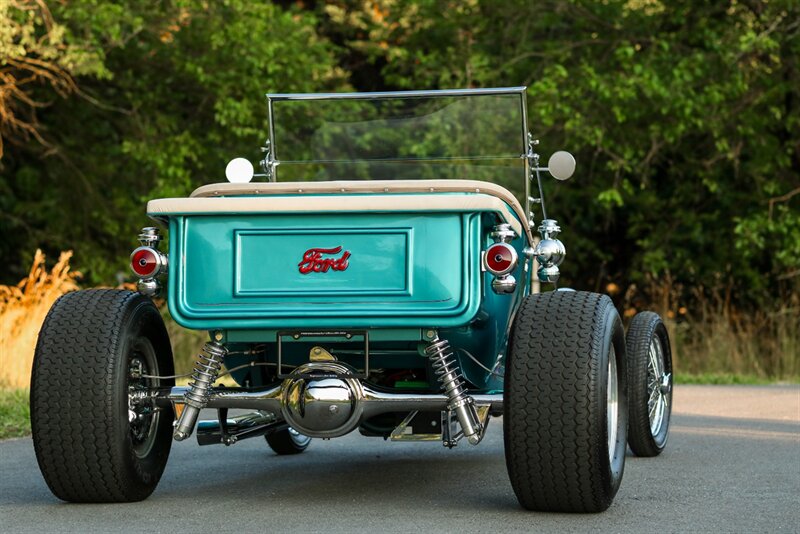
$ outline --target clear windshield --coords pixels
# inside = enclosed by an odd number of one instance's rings
[[[279,165],[274,169],[280,181],[405,179],[473,179],[494,182],[520,193],[524,185],[524,155],[526,151],[525,97],[524,88],[450,91],[308,95],[269,95],[271,144],[273,157]]]

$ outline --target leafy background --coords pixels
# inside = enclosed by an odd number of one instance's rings
[[[257,161],[267,131],[264,93],[448,88],[528,85],[529,122],[544,155],[565,147],[576,155],[579,170],[571,182],[545,184],[551,214],[560,221],[569,254],[562,270],[565,285],[611,293],[625,313],[650,306],[674,320],[675,334],[695,343],[708,359],[744,358],[743,371],[772,376],[799,375],[800,287],[800,6],[796,0],[755,1],[563,0],[370,0],[253,2],[242,0],[105,1],[95,0],[0,0],[0,283],[13,284],[26,275],[36,248],[55,258],[61,250],[74,249],[73,265],[83,273],[83,285],[114,285],[127,278],[127,257],[145,220],[144,204],[153,197],[185,195],[199,185],[222,180],[225,163],[238,154]]]

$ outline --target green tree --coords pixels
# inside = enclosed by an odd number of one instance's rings
[[[800,272],[798,209],[800,186],[800,116],[797,99],[800,82],[800,4],[790,0],[770,2],[663,2],[659,0],[557,0],[543,1],[351,0],[319,8],[327,15],[325,31],[340,36],[345,44],[344,64],[367,62],[379,69],[389,86],[404,88],[528,85],[530,129],[542,139],[541,151],[545,154],[564,147],[576,153],[579,165],[575,179],[566,185],[545,184],[551,214],[562,222],[570,255],[564,267],[567,282],[597,290],[610,281],[665,277],[692,286],[733,284],[741,301],[769,299],[777,293],[795,290]]]
[[[45,147],[52,148],[46,139],[37,117],[36,111],[48,105],[48,100],[54,96],[65,97],[79,91],[73,76],[82,75],[102,75],[103,67],[98,55],[99,51],[89,46],[67,42],[65,38],[65,27],[55,21],[45,3],[40,0],[0,0],[0,160],[3,155],[5,142],[23,145],[32,140]],[[42,86],[46,91],[39,91]]]
[[[332,44],[316,35],[314,13],[240,0],[207,3],[202,1],[98,3],[90,0],[51,4],[53,17],[63,29],[62,40],[66,47],[95,51],[95,71],[72,74],[81,94],[64,95],[68,99],[39,110],[39,119],[53,149],[44,153],[36,143],[20,147],[4,156],[0,193],[0,232],[6,237],[0,245],[3,264],[16,266],[2,275],[9,282],[19,277],[32,251],[39,245],[52,252],[74,247],[77,263],[93,283],[111,283],[116,271],[127,272],[126,258],[139,228],[148,222],[144,216],[145,201],[158,196],[185,195],[196,187],[222,178],[226,161],[238,153],[255,159],[267,135],[264,93],[272,88],[290,91],[330,90],[342,86],[344,75],[336,64]],[[12,17],[24,16],[11,7]]]
[[[263,94],[268,91],[371,90],[528,85],[529,128],[542,140],[542,155],[564,147],[576,153],[580,168],[571,183],[545,183],[551,214],[561,221],[570,255],[564,266],[566,284],[599,290],[608,282],[631,281],[727,288],[740,303],[764,303],[778,295],[796,294],[800,275],[800,115],[797,108],[800,83],[800,6],[795,0],[707,2],[644,0],[546,0],[538,2],[523,0],[343,0],[313,3],[179,0],[111,3],[86,0],[50,3],[51,15],[42,1],[0,0],[0,80],[24,80],[23,97],[7,97],[0,105],[34,126],[37,135],[2,124],[6,153],[0,161],[0,278],[7,282],[18,278],[33,249],[75,248],[78,265],[95,282],[113,282],[113,272],[122,270],[149,198],[185,194],[198,185],[219,180],[226,161],[235,154],[257,159],[267,131]],[[23,67],[27,60],[47,59],[66,86],[44,76],[32,82]]]

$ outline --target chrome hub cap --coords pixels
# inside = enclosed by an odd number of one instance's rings
[[[648,359],[647,379],[648,397],[648,409],[651,435],[655,437],[660,433],[665,420],[670,399],[672,383],[671,374],[665,372],[663,351],[660,340],[655,335],[650,343]]]
[[[128,418],[130,433],[134,451],[138,457],[143,458],[148,455],[154,443],[158,426],[159,413],[152,401],[149,392],[151,387],[155,387],[155,384],[151,384],[151,379],[146,379],[143,375],[150,374],[150,369],[155,368],[154,357],[149,346],[140,351],[136,349],[129,361],[128,372]]]
[[[618,398],[618,382],[616,358],[614,347],[612,346],[609,355],[608,367],[607,398],[607,425],[608,447],[609,460],[613,463],[616,448],[618,420],[619,413]]]

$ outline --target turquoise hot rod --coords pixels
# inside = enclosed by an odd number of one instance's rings
[[[479,444],[492,417],[501,415],[509,479],[522,507],[534,510],[589,512],[607,509],[620,486],[628,444],[637,455],[655,456],[665,447],[669,427],[672,372],[669,339],[658,315],[645,311],[633,318],[626,336],[615,306],[607,295],[555,288],[565,251],[556,221],[547,217],[540,172],[567,180],[576,166],[568,152],[557,152],[541,167],[527,124],[525,88],[337,94],[268,94],[269,136],[258,178],[247,159],[233,159],[226,172],[229,182],[201,186],[188,197],[150,200],[146,213],[162,227],[144,227],[130,259],[139,291],[89,290],[67,294],[55,303],[42,327],[36,351],[31,392],[33,438],[39,466],[53,494],[69,502],[141,501],[154,490],[164,469],[172,440],[185,440],[195,433],[200,444],[229,444],[260,435],[277,454],[303,453],[312,438],[332,438],[353,432],[393,440],[432,440],[451,448],[461,441]],[[165,294],[171,316],[181,326],[210,333],[186,387],[175,386],[171,345],[162,318],[150,298]],[[197,421],[203,409],[217,409],[215,419]]]

